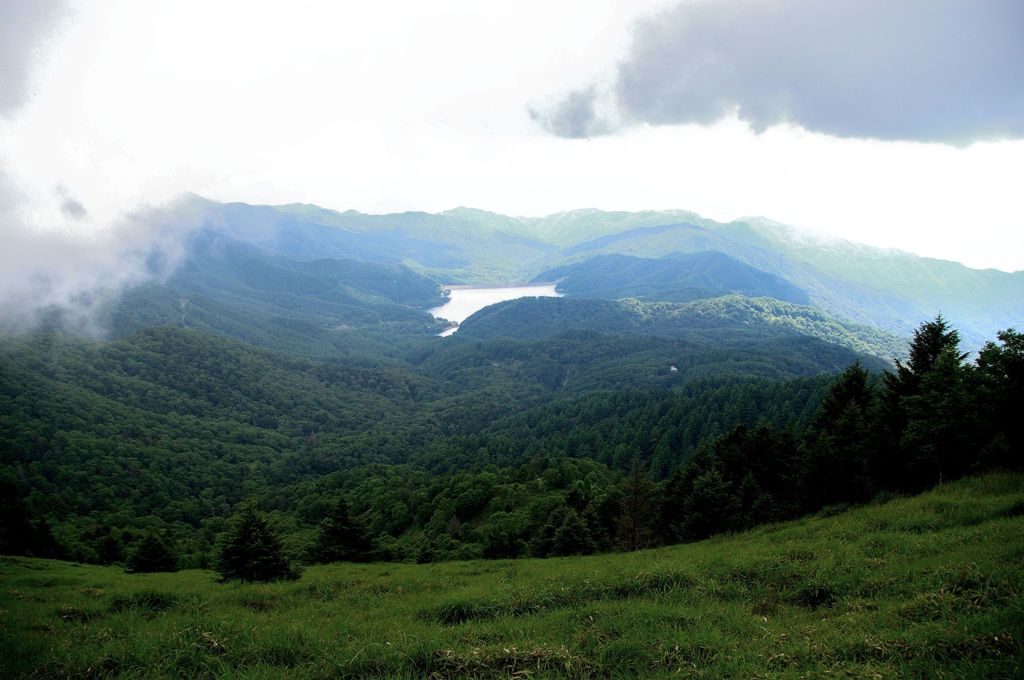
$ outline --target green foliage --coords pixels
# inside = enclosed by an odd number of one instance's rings
[[[635,298],[648,301],[683,302],[735,293],[751,297],[769,297],[798,304],[809,304],[807,294],[781,277],[766,273],[719,252],[707,251],[691,253],[675,253],[658,259],[642,258],[613,254],[592,257],[582,262],[551,269],[537,276],[536,281],[558,281],[558,292],[577,297],[612,299]]]
[[[891,358],[902,354],[901,342],[896,336],[868,327],[841,321],[818,309],[767,298],[750,298],[737,295],[723,296],[680,304],[631,300],[595,300],[571,298],[521,298],[492,305],[466,319],[460,326],[459,335],[475,338],[513,337],[518,338],[540,338],[572,330],[583,330],[665,337],[700,342],[714,336],[717,340],[751,352],[761,344],[770,342],[776,355],[787,356],[799,345],[800,351],[818,353],[823,361],[829,361],[829,348],[844,347],[850,350],[842,361],[845,366],[854,360],[854,352],[869,355],[869,361],[880,366],[885,362],[878,357]],[[812,337],[823,342],[813,343]]]
[[[172,548],[154,531],[149,531],[141,540],[137,541],[126,562],[125,569],[130,573],[159,572],[174,572],[178,569],[177,558]]]
[[[1020,541],[1024,516],[1011,510],[1024,502],[1024,479],[1005,473],[951,483],[919,497],[894,499],[823,519],[812,518],[694,544],[623,554],[541,560],[451,562],[444,564],[344,564],[310,567],[297,582],[219,584],[205,571],[130,576],[118,569],[25,558],[0,558],[0,675],[6,678],[71,677],[405,678],[506,677],[571,678],[704,676],[709,677],[1017,677],[1024,648],[1024,577]]]
[[[25,492],[23,487],[9,470],[0,469],[0,554],[9,554],[60,558],[65,556],[64,548],[55,540],[49,524],[45,518],[33,519],[32,514],[25,501]]]
[[[853,364],[838,377],[825,397],[806,434],[807,468],[806,493],[810,495],[811,503],[820,506],[837,503],[861,502],[871,497],[877,490],[878,481],[874,475],[882,439],[879,435],[879,401],[877,391],[869,374],[858,364]]]
[[[373,555],[373,545],[362,523],[351,515],[347,502],[342,497],[337,502],[330,514],[320,523],[318,533],[311,551],[310,556],[314,563],[325,563],[346,561],[355,562],[368,561]]]
[[[235,516],[231,526],[223,539],[218,553],[216,568],[221,580],[239,580],[249,582],[261,582],[281,580],[293,580],[299,578],[299,571],[289,563],[285,556],[279,539],[271,529],[265,517],[256,511],[252,505],[246,504]]]
[[[1024,410],[1024,334],[1008,329],[997,334],[998,342],[988,342],[979,353],[976,362],[980,410],[989,415],[984,436],[988,443],[986,449],[989,464],[1000,465],[1009,468],[1018,468],[1024,465],[1024,419],[1020,418]]]
[[[156,327],[115,343],[94,343],[45,333],[2,345],[0,440],[12,490],[5,534],[9,552],[56,555],[62,543],[74,559],[109,564],[126,562],[138,537],[155,530],[177,544],[183,568],[209,566],[230,508],[249,496],[274,513],[286,555],[321,561],[376,559],[420,561],[624,550],[735,531],[840,504],[862,502],[878,492],[914,490],[993,465],[1018,466],[1016,419],[1004,404],[1016,394],[1016,335],[1008,331],[970,366],[956,348],[956,334],[941,319],[922,328],[907,363],[885,378],[880,399],[865,369],[854,364],[829,389],[827,376],[789,381],[751,379],[751,356],[724,337],[722,345],[576,332],[541,340],[444,341],[391,368],[358,368],[279,355],[195,331]],[[778,377],[809,370],[766,348],[765,365]],[[344,501],[349,516],[327,519]]]

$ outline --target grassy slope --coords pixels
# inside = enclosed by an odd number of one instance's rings
[[[111,675],[158,677],[229,675],[236,677],[675,677],[1019,677],[1024,630],[1024,478],[1019,475],[992,475],[952,484],[916,498],[900,499],[824,519],[806,519],[700,543],[622,555],[541,560],[460,562],[434,565],[338,565],[308,569],[299,582],[264,585],[217,585],[209,572],[129,576],[114,569],[8,557],[0,563],[0,670],[2,676],[82,677]]]

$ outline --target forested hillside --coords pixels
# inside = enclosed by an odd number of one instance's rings
[[[692,253],[678,253],[658,259],[633,257],[624,255],[602,255],[577,263],[548,270],[535,277],[539,281],[558,281],[558,291],[575,297],[616,299],[628,298],[673,302],[683,302],[735,293],[750,297],[768,297],[797,304],[808,304],[810,300],[806,292],[780,277],[761,271],[717,251],[703,251]]]
[[[649,259],[674,258],[680,253],[719,252],[761,272],[760,277],[775,277],[806,294],[811,304],[830,315],[907,336],[919,321],[943,312],[958,327],[972,350],[1004,328],[1024,325],[1024,274],[970,269],[957,263],[918,257],[911,254],[812,236],[764,218],[746,218],[723,224],[686,211],[605,212],[597,210],[578,210],[536,218],[520,218],[463,208],[435,214],[413,212],[387,215],[339,212],[303,205],[273,207],[214,203],[195,197],[206,228],[292,259],[347,258],[386,263],[402,263],[451,283],[512,283],[530,280],[551,269],[575,264],[596,256],[614,254]],[[711,289],[729,288],[716,281]]]
[[[681,304],[563,298],[527,298],[495,304],[475,314],[461,324],[459,334],[481,338],[508,337],[541,337],[573,329],[581,329],[706,341],[714,337],[714,342],[742,346],[752,346],[765,342],[774,343],[773,352],[785,357],[787,342],[803,346],[799,352],[807,356],[815,356],[814,345],[823,356],[843,347],[873,357],[876,363],[882,357],[890,359],[903,356],[905,344],[890,334],[869,327],[840,322],[811,307],[800,306],[769,298],[752,298],[735,295],[727,295]]]
[[[771,352],[761,357],[779,373],[769,380],[741,360],[742,349],[705,348],[706,374],[692,366],[646,374],[639,356],[621,351],[632,344],[647,352],[646,341],[589,334],[539,341],[460,341],[391,369],[351,368],[252,349],[231,340],[187,330],[153,329],[110,344],[44,334],[4,344],[0,390],[4,406],[0,429],[12,515],[26,519],[5,534],[7,550],[69,555],[83,561],[120,562],[147,531],[159,530],[175,542],[185,564],[206,565],[227,519],[238,503],[251,498],[275,515],[293,557],[306,560],[316,541],[316,527],[342,498],[358,527],[365,558],[432,560],[459,557],[587,553],[695,538],[798,515],[832,503],[862,501],[881,490],[914,489],[990,466],[1019,466],[1021,433],[1014,410],[1021,400],[1022,336],[1008,331],[969,365],[959,351],[957,333],[940,320],[921,326],[907,361],[880,381],[855,364],[828,389],[828,377],[779,382],[779,377],[820,374],[821,369],[795,372]]]
[[[974,357],[962,352],[960,332],[941,317],[919,326],[911,344],[879,328],[844,321],[815,306],[815,291],[717,252],[650,259],[600,257],[554,270],[576,293],[568,297],[521,299],[489,306],[467,319],[453,337],[436,337],[443,326],[424,310],[445,300],[440,285],[463,275],[480,279],[543,270],[542,264],[667,237],[678,229],[658,223],[665,215],[580,212],[537,222],[475,211],[376,217],[304,207],[205,206],[205,226],[190,236],[183,264],[168,277],[129,290],[100,315],[109,337],[83,338],[65,331],[55,309],[42,329],[0,340],[0,451],[7,518],[1,541],[6,552],[65,556],[88,562],[135,564],[146,553],[187,566],[212,566],[238,511],[254,524],[266,512],[290,559],[307,562],[334,558],[432,561],[464,557],[542,556],[622,550],[697,538],[806,514],[832,504],[863,502],[878,493],[915,490],[965,473],[1020,464],[1021,335],[1007,330]],[[761,231],[695,220],[685,227],[706,246],[731,242],[768,247]]]

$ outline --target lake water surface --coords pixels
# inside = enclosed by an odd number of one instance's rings
[[[498,302],[525,297],[560,297],[555,288],[555,284],[540,284],[536,285],[489,287],[448,286],[444,287],[449,293],[449,301],[444,305],[428,310],[433,317],[460,323],[474,313],[485,307]],[[458,326],[444,330],[440,335],[445,336],[450,335],[457,330]]]

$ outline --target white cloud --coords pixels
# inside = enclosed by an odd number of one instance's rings
[[[712,125],[636,126],[621,134],[593,139],[561,139],[544,133],[529,116],[583,83],[610,84],[617,64],[629,55],[632,22],[667,6],[665,0],[484,3],[466,0],[448,3],[393,2],[369,3],[298,2],[286,4],[182,1],[174,3],[122,2],[76,4],[74,21],[34,71],[37,95],[0,126],[0,161],[26,197],[20,220],[37,231],[103,232],[138,205],[157,205],[188,190],[219,200],[277,203],[299,201],[378,212],[412,209],[439,211],[461,204],[527,216],[580,207],[615,209],[687,208],[723,220],[754,213],[867,241],[984,266],[1024,269],[1024,246],[1012,179],[1024,162],[1021,142],[978,144],[962,149],[923,144],[842,140],[781,125],[759,136],[732,117]],[[60,210],[69,197],[87,212]]]

